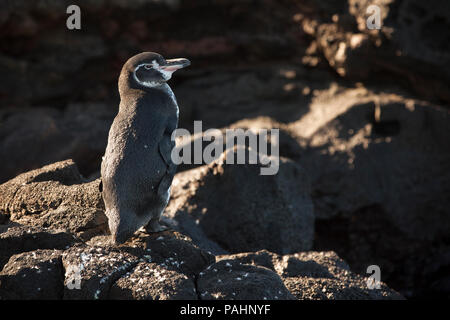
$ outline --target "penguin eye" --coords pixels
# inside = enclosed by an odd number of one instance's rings
[[[144,68],[148,70],[151,69],[152,69],[152,65],[146,64],[148,65],[144,65]]]

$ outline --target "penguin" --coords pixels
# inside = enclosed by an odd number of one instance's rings
[[[116,245],[125,242],[139,229],[143,227],[149,232],[163,232],[166,228],[160,225],[159,220],[169,201],[171,184],[177,167],[171,160],[171,152],[175,144],[171,139],[172,132],[178,127],[179,108],[174,94],[167,82],[175,71],[190,65],[190,60],[183,58],[166,60],[160,54],[152,52],[143,52],[132,57],[124,64],[119,77],[118,86],[120,98],[119,110],[110,128],[107,145],[101,164],[101,181],[99,186],[105,206],[105,211],[113,241]]]

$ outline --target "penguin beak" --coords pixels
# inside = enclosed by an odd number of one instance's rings
[[[191,64],[189,60],[184,58],[179,58],[175,59],[172,59],[166,60],[166,64],[163,66],[161,66],[162,69],[166,71],[173,72],[177,70],[188,66]]]

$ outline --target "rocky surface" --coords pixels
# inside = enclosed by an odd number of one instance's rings
[[[241,298],[283,298],[331,299],[399,297],[383,285],[380,291],[368,291],[364,281],[368,265],[380,265],[382,281],[408,298],[448,297],[450,177],[449,128],[449,7],[447,1],[391,0],[387,1],[343,0],[328,2],[312,0],[268,0],[259,6],[243,0],[197,1],[84,1],[80,5],[82,12],[82,31],[70,31],[65,28],[66,7],[74,1],[3,1],[0,5],[0,73],[7,76],[0,78],[0,252],[0,297],[5,298],[96,298],[103,298],[138,299],[233,298],[233,292]],[[114,248],[109,244],[102,200],[98,191],[99,165],[106,145],[108,130],[118,106],[117,79],[122,64],[133,54],[146,50],[157,51],[168,57],[189,57],[192,67],[178,72],[170,82],[180,104],[180,127],[193,131],[193,120],[203,120],[203,131],[211,128],[280,129],[280,170],[277,176],[260,177],[258,166],[199,165],[180,165],[172,190],[173,196],[163,218],[172,231],[163,235],[163,240],[141,233],[123,247]],[[208,266],[215,263],[213,256],[245,264],[217,288]],[[72,268],[63,261],[79,262],[81,253],[92,256],[92,264],[81,273],[82,291],[70,291]],[[369,31],[366,26],[368,4],[380,6],[382,29]],[[259,288],[260,281],[270,281],[284,296]],[[245,288],[234,280],[247,271],[253,281]],[[146,248],[170,245],[170,250],[158,249],[154,255],[146,254]],[[99,259],[117,259],[112,266],[101,264]],[[165,252],[178,253],[184,263]],[[37,273],[51,268],[58,272]],[[228,272],[220,263],[220,273]],[[200,281],[200,271],[208,277]]]
[[[450,24],[449,18],[450,8],[448,1],[438,0],[426,2],[418,0],[380,1],[358,0],[348,0],[348,9],[343,12],[335,11],[334,14],[322,16],[301,15],[298,19],[305,33],[315,38],[310,47],[312,54],[320,53],[325,57],[326,61],[340,76],[359,81],[381,80],[391,82],[390,78],[395,77],[396,82],[401,82],[418,94],[428,99],[449,102],[450,100],[448,81],[450,76],[450,66],[449,35],[447,31]],[[367,8],[371,5],[376,5],[380,10],[381,29],[369,29],[366,24],[368,18],[373,12],[367,14]]]
[[[102,198],[98,191],[99,179],[85,183],[76,166],[72,160],[68,160],[49,165],[39,169],[22,174],[0,186],[2,197],[0,208],[0,214],[8,215],[11,220],[21,224],[44,227],[53,230],[64,229],[79,237],[87,239],[93,234],[107,228],[107,220],[103,212],[104,206]]]
[[[289,127],[300,142],[307,145],[301,163],[310,174],[316,217],[315,248],[321,250],[336,250],[354,269],[361,273],[374,261],[384,270],[387,282],[412,290],[426,278],[420,266],[428,265],[430,257],[444,271],[447,265],[444,252],[448,252],[449,206],[450,178],[447,173],[450,156],[447,146],[450,133],[448,109],[393,94],[374,94],[366,89],[358,88],[340,92],[339,87],[333,95],[326,95],[311,104],[311,113]],[[374,119],[377,105],[380,109],[379,119]],[[438,272],[433,282],[442,279]],[[316,118],[317,113],[321,115],[322,121]]]
[[[223,255],[218,257],[219,262],[229,261],[229,260],[247,265],[263,267],[271,270],[279,274],[287,289],[298,299],[313,299],[318,300],[335,299],[339,300],[368,299],[404,299],[401,295],[393,292],[384,283],[380,283],[380,288],[373,290],[367,288],[367,278],[358,275],[350,271],[350,267],[333,252],[320,252],[310,251],[286,255],[278,255],[262,249],[261,251],[249,253],[243,253],[232,255]],[[286,299],[280,297],[281,290],[272,297],[275,299]]]
[[[266,251],[244,254],[216,256],[201,248],[203,241],[196,241],[197,245],[186,235],[173,231],[150,234],[140,231],[122,246],[111,245],[108,230],[83,219],[82,205],[94,205],[99,195],[98,188],[91,187],[98,180],[80,182],[80,176],[73,161],[68,160],[50,165],[21,175],[0,186],[6,196],[1,199],[4,212],[8,213],[10,220],[0,228],[0,246],[3,260],[0,276],[0,299],[144,299],[155,300],[178,299],[253,299],[269,300],[302,298],[307,299],[325,298],[321,293],[324,287],[335,288],[335,296],[326,296],[330,298],[354,297],[366,299],[391,298],[402,298],[399,294],[385,286],[373,293],[366,293],[364,278],[352,273],[346,265],[333,253],[311,253],[330,256],[346,270],[332,273],[314,274],[313,279],[332,278],[332,287],[327,283],[313,287],[308,283],[311,270],[310,263],[295,262],[298,255],[279,255]],[[32,201],[38,206],[43,206],[55,197],[63,199],[67,214],[61,215],[58,209],[49,207],[45,210],[36,210],[26,219],[14,209],[21,200],[19,207],[24,208]],[[181,181],[191,175],[190,180],[214,168],[217,174],[226,172],[224,165],[216,164],[180,173],[177,178]],[[259,258],[249,260],[251,256],[270,257],[269,261],[279,260],[279,264],[275,267],[269,263],[254,263]],[[29,196],[24,197],[30,184],[35,184],[29,190],[42,190],[38,201]],[[262,225],[254,225],[254,232],[270,236],[274,229],[265,230]],[[248,182],[233,186],[244,193],[253,183],[248,177]],[[206,245],[213,243],[220,235],[212,236],[205,230]],[[166,221],[175,227],[184,222],[166,216]],[[303,208],[308,216],[312,207],[299,206],[296,210],[301,218]],[[186,184],[174,184],[174,193],[180,195]],[[189,206],[200,206],[201,201],[190,197]],[[292,197],[285,196],[286,206],[297,204]],[[280,167],[281,173],[285,170],[295,177],[289,170],[296,167],[291,164],[286,164],[288,168]],[[78,182],[77,187],[83,190],[84,203],[73,185]],[[237,167],[242,175],[253,171],[245,167]],[[57,224],[47,223],[48,228],[42,227],[43,221],[61,221]],[[343,293],[347,288],[351,292],[362,292],[359,296]],[[268,211],[261,214],[262,219],[272,219]],[[257,220],[260,208],[254,208],[253,219]],[[317,265],[324,270],[330,266],[319,261]],[[304,181],[292,179],[294,184],[303,185]],[[199,188],[199,184],[191,183],[190,188]],[[53,192],[44,187],[52,183]],[[273,217],[282,214],[272,209]],[[249,248],[255,244],[251,241],[246,241]],[[226,214],[222,214],[222,222],[227,220]],[[181,201],[176,195],[172,202]],[[240,214],[251,213],[250,208]],[[289,251],[302,250],[290,247]],[[200,223],[197,228],[206,228]],[[290,212],[289,217],[293,216],[295,211]],[[99,209],[98,216],[104,212]],[[206,175],[201,181],[208,180]],[[56,231],[56,227],[63,229]]]
[[[0,266],[3,267],[10,257],[17,253],[33,251],[39,249],[66,249],[78,241],[69,233],[62,231],[54,231],[43,228],[20,225],[12,223],[1,226],[0,246],[1,250],[0,257]]]
[[[39,250],[29,251],[14,255],[4,267],[0,274],[1,288],[1,299],[34,299],[60,299],[63,297],[64,285],[64,270],[61,261],[62,250],[47,250],[37,249]]]
[[[218,299],[257,300],[293,300],[294,298],[277,274],[266,268],[239,263],[230,259],[221,261],[208,267],[206,271],[199,273],[198,284],[198,288],[201,298],[205,300]]]

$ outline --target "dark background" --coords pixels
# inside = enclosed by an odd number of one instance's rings
[[[0,7],[0,182],[4,182],[20,173],[60,160],[73,158],[86,178],[97,177],[110,125],[118,107],[117,79],[123,63],[134,54],[144,51],[157,51],[167,58],[185,57],[192,61],[191,68],[177,72],[170,83],[180,104],[180,126],[192,130],[193,120],[203,120],[203,128],[224,128],[242,120],[240,126],[274,126],[282,129],[281,154],[297,161],[310,172],[316,216],[315,250],[335,250],[356,272],[365,273],[365,265],[381,264],[383,281],[407,297],[447,297],[450,290],[449,212],[450,184],[449,161],[450,126],[448,109],[450,102],[450,9],[448,1],[397,0],[393,1],[340,0],[336,1],[302,0],[287,0],[107,1],[0,1]],[[384,24],[381,30],[367,30],[365,8],[370,4],[379,4]],[[68,30],[66,9],[72,3],[81,7],[81,30]],[[302,120],[323,99],[326,111],[305,124]],[[360,146],[352,143],[355,133],[368,126],[371,133]],[[352,107],[331,117],[334,102],[338,106],[347,103]],[[381,120],[373,118],[376,104],[382,104]],[[343,141],[343,150],[333,151],[337,140]],[[318,134],[304,134],[310,130]]]

